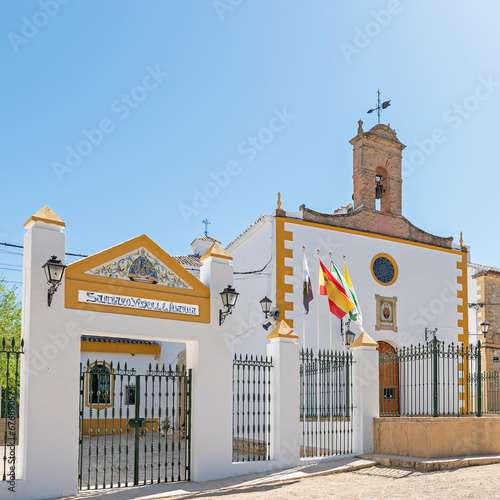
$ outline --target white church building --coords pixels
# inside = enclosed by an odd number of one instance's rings
[[[341,272],[346,264],[361,307],[363,329],[376,341],[394,347],[422,344],[432,332],[444,343],[468,342],[467,272],[468,248],[450,238],[433,235],[415,226],[402,215],[402,152],[405,147],[391,127],[380,124],[365,132],[360,121],[357,134],[350,142],[353,147],[353,202],[329,214],[319,213],[302,205],[296,212],[285,211],[278,196],[278,206],[272,215],[263,215],[225,248],[234,259],[234,286],[240,294],[234,313],[234,352],[264,352],[266,332],[261,326],[264,320],[259,301],[266,296],[272,300],[272,305],[299,336],[301,345],[314,349],[343,349],[340,321],[329,312],[327,298],[318,294],[318,278],[319,258],[328,268],[332,260]],[[308,314],[304,315],[303,296],[303,262],[304,252],[310,269],[314,297]],[[358,335],[361,327],[353,323],[343,325]]]

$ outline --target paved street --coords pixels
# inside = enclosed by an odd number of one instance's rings
[[[263,500],[274,499],[279,500],[303,498],[308,499],[325,499],[334,497],[344,499],[451,499],[462,499],[471,498],[496,499],[500,498],[500,464],[480,466],[432,472],[422,472],[406,469],[375,466],[353,472],[335,473],[280,482],[257,484],[258,485],[201,493],[156,497],[167,499],[199,499],[222,498],[226,500]]]

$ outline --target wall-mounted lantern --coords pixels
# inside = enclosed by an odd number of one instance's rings
[[[237,298],[239,294],[231,285],[229,285],[220,293],[223,305],[225,307],[225,311],[221,310],[219,312],[219,325],[222,325],[225,319],[228,315],[232,313],[232,309],[235,305]]]
[[[49,287],[48,292],[48,306],[51,307],[52,298],[58,287],[61,284],[64,273],[66,267],[56,256],[52,256],[42,267],[44,270]]]

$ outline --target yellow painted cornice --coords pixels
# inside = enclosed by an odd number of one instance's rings
[[[363,331],[354,341],[350,346],[350,348],[357,347],[378,347],[378,343],[371,338],[367,333]]]
[[[81,341],[81,352],[95,352],[118,353],[138,354],[161,355],[161,345],[141,344],[137,344],[114,342]]]
[[[281,320],[277,326],[268,334],[267,339],[279,338],[294,339],[299,339],[299,337],[294,331],[286,322],[285,320]]]
[[[210,257],[216,257],[225,259],[229,260],[233,260],[233,257],[224,249],[221,246],[218,242],[215,242],[205,253],[200,259],[200,261],[202,261],[207,258]]]
[[[62,227],[66,226],[65,222],[47,206],[45,206],[38,211],[27,220],[23,227],[25,227],[32,221],[38,221],[61,226]]]

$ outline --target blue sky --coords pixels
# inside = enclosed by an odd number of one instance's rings
[[[390,122],[407,148],[404,152],[403,213],[412,223],[433,234],[458,238],[461,230],[476,262],[500,267],[500,235],[496,230],[500,99],[499,34],[500,5],[492,1],[464,2],[396,1],[335,2],[331,0],[168,0],[129,1],[26,0],[2,3],[0,16],[2,112],[0,127],[0,160],[2,179],[0,242],[22,244],[25,220],[47,204],[67,223],[67,252],[90,254],[145,233],[171,254],[189,253],[191,240],[203,233],[202,219],[209,218],[209,234],[227,244],[262,214],[272,213],[280,190],[284,209],[296,212],[301,204],[326,214],[350,202],[352,193],[352,148],[348,141],[356,134],[358,118],[363,120],[365,130],[376,124],[376,116],[365,112],[375,106],[377,88],[393,105],[383,113],[382,123]],[[21,281],[20,256],[4,252],[14,250],[0,246],[0,271],[10,281]]]

